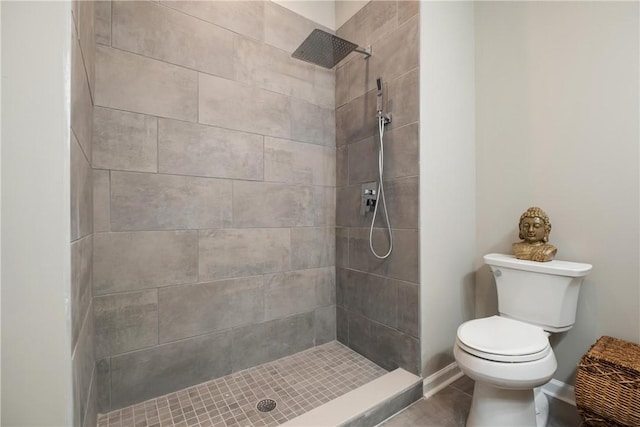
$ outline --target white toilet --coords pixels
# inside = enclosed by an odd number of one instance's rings
[[[465,322],[458,328],[454,356],[460,369],[476,382],[467,427],[483,426],[488,427],[506,426],[511,427],[527,426],[538,427],[546,426],[548,418],[548,402],[540,388],[551,379],[557,367],[555,356],[548,339],[550,333],[568,331],[575,322],[578,295],[583,279],[593,268],[590,264],[577,263],[555,260],[543,263],[516,259],[513,255],[490,254],[484,256],[485,263],[490,266],[496,281],[498,300],[499,315]]]

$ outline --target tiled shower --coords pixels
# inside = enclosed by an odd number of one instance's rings
[[[373,56],[366,61],[355,53],[332,71],[292,59],[289,55],[317,24],[271,1],[193,2],[79,2],[78,28],[88,27],[92,15],[96,43],[77,55],[86,64],[84,77],[92,96],[73,88],[94,106],[93,118],[78,138],[85,162],[74,162],[80,217],[93,224],[74,245],[81,254],[73,264],[82,297],[74,306],[93,313],[94,324],[87,320],[84,340],[94,349],[77,381],[88,386],[78,387],[78,401],[103,413],[260,365],[337,339],[388,371],[397,367],[419,374],[418,195],[418,2],[371,1],[336,32],[362,46],[373,45]],[[376,180],[375,78],[383,77],[387,109],[394,116],[385,136],[385,181],[395,252],[383,263],[370,256],[368,244],[369,217],[360,216],[360,184]],[[383,229],[375,229],[374,244],[385,246]],[[86,111],[80,103],[71,108]]]

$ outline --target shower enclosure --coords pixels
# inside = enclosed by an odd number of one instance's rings
[[[112,2],[95,2],[95,104],[93,126],[93,310],[95,317],[95,349],[99,412],[104,413],[257,366],[316,346],[344,344],[388,371],[399,367],[419,375],[418,304],[418,10],[415,2],[370,2],[338,30],[338,35],[374,50],[369,60],[353,53],[331,70],[292,59],[289,55],[318,25],[272,2]],[[395,249],[386,261],[377,259],[369,252],[370,215],[360,216],[361,184],[377,180],[378,137],[376,77],[384,77],[385,107],[394,114],[385,131],[385,188]],[[371,233],[376,249],[390,244],[381,212]]]

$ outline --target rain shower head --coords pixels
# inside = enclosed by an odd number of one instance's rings
[[[321,66],[330,69],[332,68],[348,55],[354,51],[364,54],[368,58],[371,54],[370,49],[359,49],[358,45],[319,29],[314,29],[311,34],[307,37],[291,56],[295,58]]]

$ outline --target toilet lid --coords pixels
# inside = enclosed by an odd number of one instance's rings
[[[503,360],[514,359],[513,361],[524,361],[535,360],[544,356],[550,351],[548,336],[542,328],[522,322],[498,316],[472,320],[464,323],[458,328],[457,337],[459,342],[474,354],[492,360]]]

